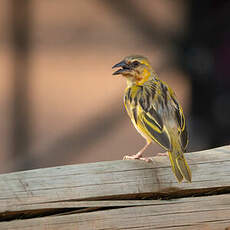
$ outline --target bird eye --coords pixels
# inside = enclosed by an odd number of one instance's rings
[[[132,64],[133,67],[136,67],[140,65],[140,62],[136,61],[135,60]]]

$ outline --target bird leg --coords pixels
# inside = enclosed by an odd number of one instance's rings
[[[152,142],[147,142],[145,146],[136,154],[132,155],[131,156],[127,155],[123,157],[123,160],[132,160],[136,159],[143,160],[147,162],[151,161],[151,159],[147,157],[142,157],[142,155],[145,150],[151,143]]]

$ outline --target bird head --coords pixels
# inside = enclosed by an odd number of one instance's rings
[[[125,57],[122,61],[114,65],[112,68],[119,68],[120,66],[120,69],[119,69],[112,74],[115,75],[121,75],[126,78],[127,78],[128,82],[129,83],[134,84],[141,85],[148,80],[152,74],[153,71],[148,59],[142,56],[136,55],[132,55],[134,56],[129,56]]]

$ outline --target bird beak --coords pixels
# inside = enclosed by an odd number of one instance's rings
[[[115,68],[121,67],[123,68],[119,69],[112,74],[115,75],[124,74],[129,72],[130,68],[124,60],[116,64],[112,67],[112,69]]]

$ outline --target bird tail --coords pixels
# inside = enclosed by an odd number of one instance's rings
[[[191,182],[192,178],[191,172],[189,167],[183,155],[179,153],[176,154],[172,152],[173,153],[169,152],[169,156],[171,163],[172,167],[172,171],[173,171],[178,181],[181,182],[183,179],[184,178],[189,182]]]

